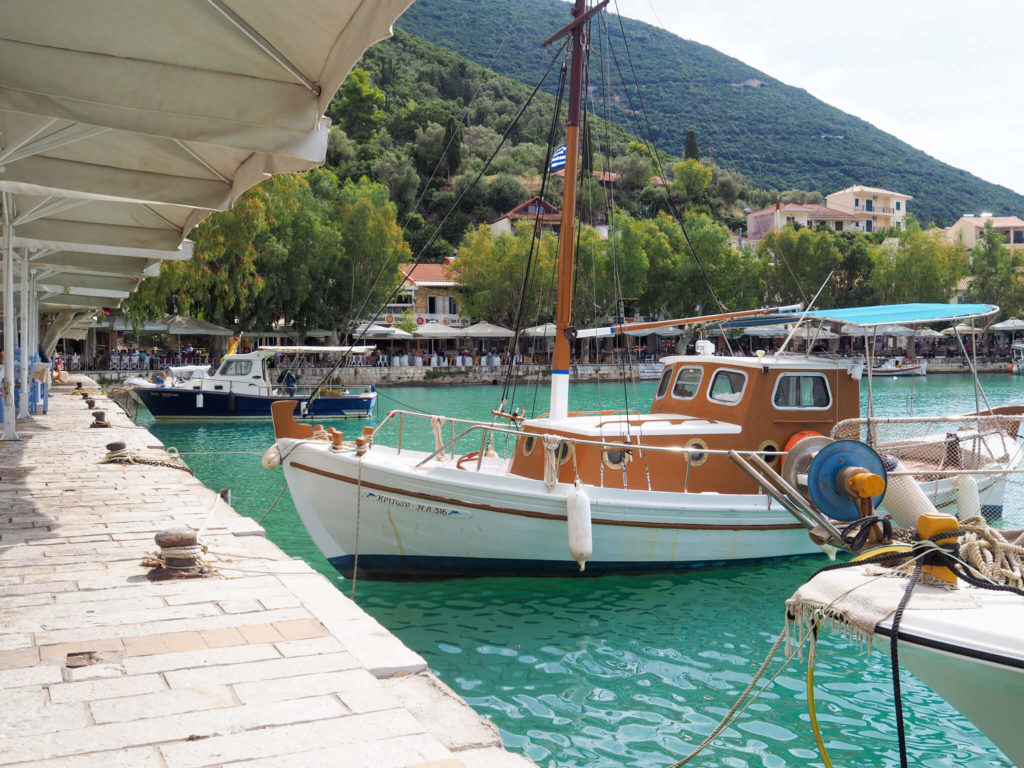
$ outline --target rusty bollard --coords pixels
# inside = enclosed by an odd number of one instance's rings
[[[178,527],[162,531],[155,536],[155,542],[161,549],[160,558],[168,569],[188,569],[197,567],[197,561],[202,552],[202,548],[198,544],[198,531],[187,527]]]

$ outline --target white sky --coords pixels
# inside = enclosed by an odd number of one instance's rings
[[[791,0],[779,4],[738,0],[612,0],[609,9],[669,30],[680,37],[708,45],[792,86],[803,88],[820,100],[860,118],[944,162],[1024,195],[1024,97],[1016,91],[1024,68],[1024,48],[1019,41],[1024,31],[1024,0],[974,0],[968,3],[945,0],[908,0],[862,4],[829,0]],[[1024,215],[1024,211],[992,211],[998,215]]]

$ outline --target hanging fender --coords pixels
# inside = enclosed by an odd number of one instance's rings
[[[569,546],[570,554],[580,567],[580,571],[584,571],[586,562],[593,555],[592,528],[590,500],[581,482],[578,478],[567,496],[567,517]]]

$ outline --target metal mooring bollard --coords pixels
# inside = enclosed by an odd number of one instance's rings
[[[161,548],[160,556],[167,568],[176,569],[186,569],[196,567],[198,557],[202,554],[202,549],[198,544],[198,532],[188,527],[179,527],[165,530],[159,533],[155,537],[156,544]]]

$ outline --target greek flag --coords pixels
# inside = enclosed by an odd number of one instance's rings
[[[566,163],[566,146],[564,143],[562,146],[555,150],[551,158],[548,170],[551,171],[555,171],[564,168]]]

